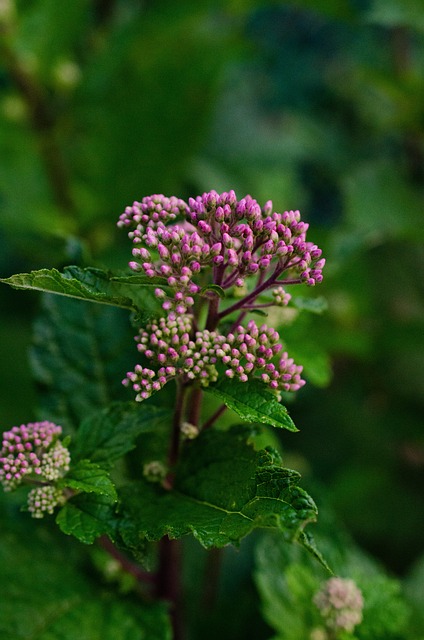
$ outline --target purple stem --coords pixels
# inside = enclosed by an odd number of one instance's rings
[[[211,427],[216,420],[224,413],[227,408],[226,404],[222,404],[218,409],[203,425],[201,430],[203,431]]]
[[[176,382],[177,388],[175,409],[172,426],[171,444],[170,445],[168,457],[168,463],[171,469],[175,464],[178,458],[181,432],[180,430],[183,414],[187,387],[183,385],[181,380],[177,379]]]
[[[200,418],[200,414],[201,404],[203,393],[201,387],[194,387],[191,394],[190,403],[190,409],[188,415],[188,420],[192,425],[198,426]]]
[[[244,308],[247,304],[255,299],[260,293],[276,283],[278,276],[281,274],[285,267],[278,265],[274,271],[268,279],[258,286],[249,294],[242,299],[235,303],[218,314],[218,321],[227,315],[237,310]]]
[[[129,560],[121,551],[117,549],[107,536],[103,535],[98,540],[98,542],[103,549],[112,557],[116,560],[125,572],[135,577],[138,582],[143,583],[149,583],[151,584],[155,582],[155,576],[145,571],[138,565]]]
[[[159,544],[159,568],[156,575],[156,595],[158,599],[167,600],[170,605],[170,613],[173,630],[173,640],[182,640],[183,636],[182,626],[181,591],[181,548],[180,541],[163,537]]]

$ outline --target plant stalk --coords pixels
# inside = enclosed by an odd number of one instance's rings
[[[181,578],[181,545],[179,540],[172,540],[165,536],[159,543],[159,567],[156,576],[156,598],[168,601],[170,605],[170,614],[173,630],[173,640],[182,640],[183,636],[182,615]]]

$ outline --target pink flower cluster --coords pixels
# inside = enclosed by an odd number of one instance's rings
[[[63,492],[48,484],[61,478],[69,470],[70,458],[69,451],[58,439],[62,432],[62,428],[52,422],[44,421],[13,426],[10,431],[4,432],[2,446],[0,453],[0,481],[5,491],[12,491],[25,480],[40,485],[31,491],[28,497],[29,509],[35,517],[42,517],[43,510],[51,513],[55,505],[62,503]]]
[[[334,577],[325,582],[321,589],[315,595],[313,601],[318,608],[325,621],[326,627],[336,632],[344,630],[348,632],[352,632],[355,626],[359,624],[362,620],[362,611],[364,603],[362,594],[353,580]]]
[[[10,431],[4,432],[2,446],[0,453],[0,481],[6,490],[11,490],[17,487],[26,476],[32,475],[38,479],[53,480],[65,474],[69,469],[70,456],[68,451],[58,440],[63,428],[53,423],[44,421],[14,426]]]
[[[173,378],[180,375],[186,383],[197,379],[204,387],[216,381],[220,372],[243,383],[253,377],[259,378],[275,391],[297,391],[304,383],[301,377],[302,367],[296,365],[283,350],[278,332],[266,325],[259,326],[250,320],[245,329],[241,323],[246,314],[258,308],[287,305],[292,297],[285,290],[286,285],[304,283],[311,286],[322,281],[322,269],[325,263],[320,248],[305,239],[308,225],[301,221],[299,211],[275,213],[270,200],[262,208],[250,195],[238,201],[233,190],[221,194],[211,191],[188,201],[161,195],[148,196],[128,207],[118,220],[118,226],[126,229],[133,243],[131,269],[143,272],[148,277],[166,278],[167,288],[156,288],[155,293],[166,313],[163,317],[141,329],[136,339],[139,352],[155,367],[138,364],[122,383],[133,388],[137,400],[143,401]],[[223,318],[235,312],[238,316],[227,334],[220,333],[218,327]],[[220,310],[220,295],[230,289],[235,301]],[[207,300],[209,307],[204,329],[199,329],[199,311]],[[271,289],[272,296],[258,302],[259,296]],[[194,304],[200,292],[200,304]],[[246,278],[254,281],[247,287]]]
[[[163,307],[167,310],[173,308],[179,313],[183,313],[193,305],[193,295],[199,292],[201,286],[196,281],[205,267],[213,267],[213,282],[225,290],[235,286],[241,287],[248,276],[256,276],[262,290],[281,284],[305,283],[311,286],[322,281],[322,269],[325,263],[320,249],[312,243],[306,241],[307,224],[301,221],[299,211],[279,213],[273,212],[272,201],[267,202],[263,208],[249,195],[238,201],[234,191],[220,194],[212,191],[195,198],[190,198],[188,204],[177,198],[160,195],[149,196],[127,208],[118,221],[118,226],[129,230],[128,234],[134,245],[132,253],[135,260],[128,264],[134,271],[143,271],[149,277],[159,276],[166,277],[168,285],[174,289],[176,294],[173,301],[166,300]]]
[[[231,333],[225,336],[215,331],[204,330],[195,332],[192,340],[192,316],[186,315],[178,316],[172,311],[168,316],[141,329],[136,339],[139,352],[160,367],[157,371],[137,365],[134,372],[129,372],[122,383],[127,386],[131,385],[137,394],[136,399],[141,401],[160,389],[171,379],[180,375],[187,381],[197,379],[203,387],[218,379],[218,367],[221,363],[226,376],[244,382],[253,377],[258,377],[275,390],[294,391],[300,388],[304,383],[300,376],[303,367],[295,365],[286,352],[282,353],[279,334],[273,329],[264,324],[258,327],[254,321],[249,321],[246,329],[240,325]],[[278,354],[278,362],[273,361]]]

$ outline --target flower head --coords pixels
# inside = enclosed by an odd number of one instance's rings
[[[58,440],[63,428],[51,422],[44,421],[15,426],[9,431],[3,433],[2,448],[0,452],[0,481],[6,491],[14,490],[26,477],[31,476],[40,481],[48,481],[57,479],[65,474],[69,469],[70,456],[68,451]]]
[[[56,506],[62,506],[66,500],[63,490],[51,485],[45,485],[31,490],[28,495],[28,509],[33,518],[40,518],[44,517],[45,513],[52,514]]]
[[[353,580],[334,577],[325,582],[321,589],[316,593],[313,600],[324,619],[327,628],[336,631],[344,630],[350,632],[362,621],[363,598],[361,592],[358,588]]]
[[[127,229],[134,246],[132,252],[135,259],[128,264],[132,270],[144,272],[148,277],[160,276],[167,277],[168,285],[181,295],[163,308],[167,309],[179,307],[178,313],[184,313],[193,303],[192,296],[200,291],[199,278],[205,269],[210,268],[214,271],[214,281],[225,290],[234,286],[242,286],[245,279],[254,276],[263,279],[271,276],[272,280],[269,284],[304,283],[311,286],[322,281],[322,269],[325,263],[320,248],[305,239],[309,224],[302,222],[299,211],[273,212],[272,201],[267,202],[263,208],[249,194],[238,201],[234,191],[220,194],[211,191],[198,197],[189,199],[188,204],[179,198],[155,195],[144,198],[126,209],[119,219],[118,226]],[[285,303],[284,293],[278,293],[276,299],[277,304]]]
[[[287,391],[296,391],[306,383],[301,377],[302,367],[297,365],[282,349],[278,332],[264,324],[259,326],[253,321],[249,321],[246,328],[240,325],[232,332],[226,335],[207,330],[193,332],[192,317],[188,315],[180,316],[172,313],[141,329],[136,339],[139,352],[153,362],[157,371],[137,365],[134,372],[128,372],[122,383],[126,386],[131,386],[136,393],[136,400],[144,400],[172,379],[182,375],[185,381],[198,380],[202,386],[207,386],[218,379],[218,366],[222,365],[223,372],[229,378],[236,378],[242,383],[256,376],[274,390]]]
[[[211,191],[185,202],[179,198],[156,195],[147,197],[127,208],[118,221],[118,226],[126,229],[133,243],[131,269],[144,272],[145,276],[165,278],[170,295],[161,287],[156,287],[155,296],[162,301],[163,316],[140,330],[136,340],[138,350],[153,366],[138,365],[128,374],[122,383],[133,388],[139,401],[146,399],[173,378],[181,375],[185,381],[198,380],[203,387],[216,381],[220,370],[228,377],[244,382],[256,376],[275,391],[297,391],[304,383],[301,377],[302,367],[296,365],[283,349],[279,335],[273,328],[250,321],[245,328],[241,323],[245,315],[256,308],[288,305],[291,297],[285,290],[286,285],[304,283],[311,286],[322,281],[322,269],[325,263],[320,249],[305,238],[309,226],[302,221],[298,211],[274,212],[271,200],[262,207],[249,195],[238,201],[233,190],[221,194]],[[221,332],[219,326],[223,318],[234,313],[239,314],[228,332]],[[220,310],[218,296],[228,292],[236,301]],[[199,327],[199,310],[207,301],[209,310],[204,328]],[[264,301],[259,298],[269,289],[273,295]]]

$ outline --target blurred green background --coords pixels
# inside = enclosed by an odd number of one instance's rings
[[[277,210],[298,209],[311,225],[309,238],[323,248],[327,261],[324,283],[313,294],[327,297],[329,311],[317,317],[302,315],[282,332],[293,354],[304,365],[310,381],[289,408],[301,432],[281,439],[289,461],[304,473],[306,483],[319,481],[354,538],[391,570],[403,575],[423,552],[424,496],[424,215],[424,8],[421,0],[300,0],[291,2],[164,0],[32,0],[0,1],[0,275],[71,264],[89,264],[124,269],[130,256],[128,242],[114,224],[125,206],[154,192],[186,198],[214,188],[218,191],[234,188],[239,198],[249,193],[262,203],[271,198]],[[3,430],[36,416],[36,396],[27,356],[39,296],[0,287],[0,424]]]

